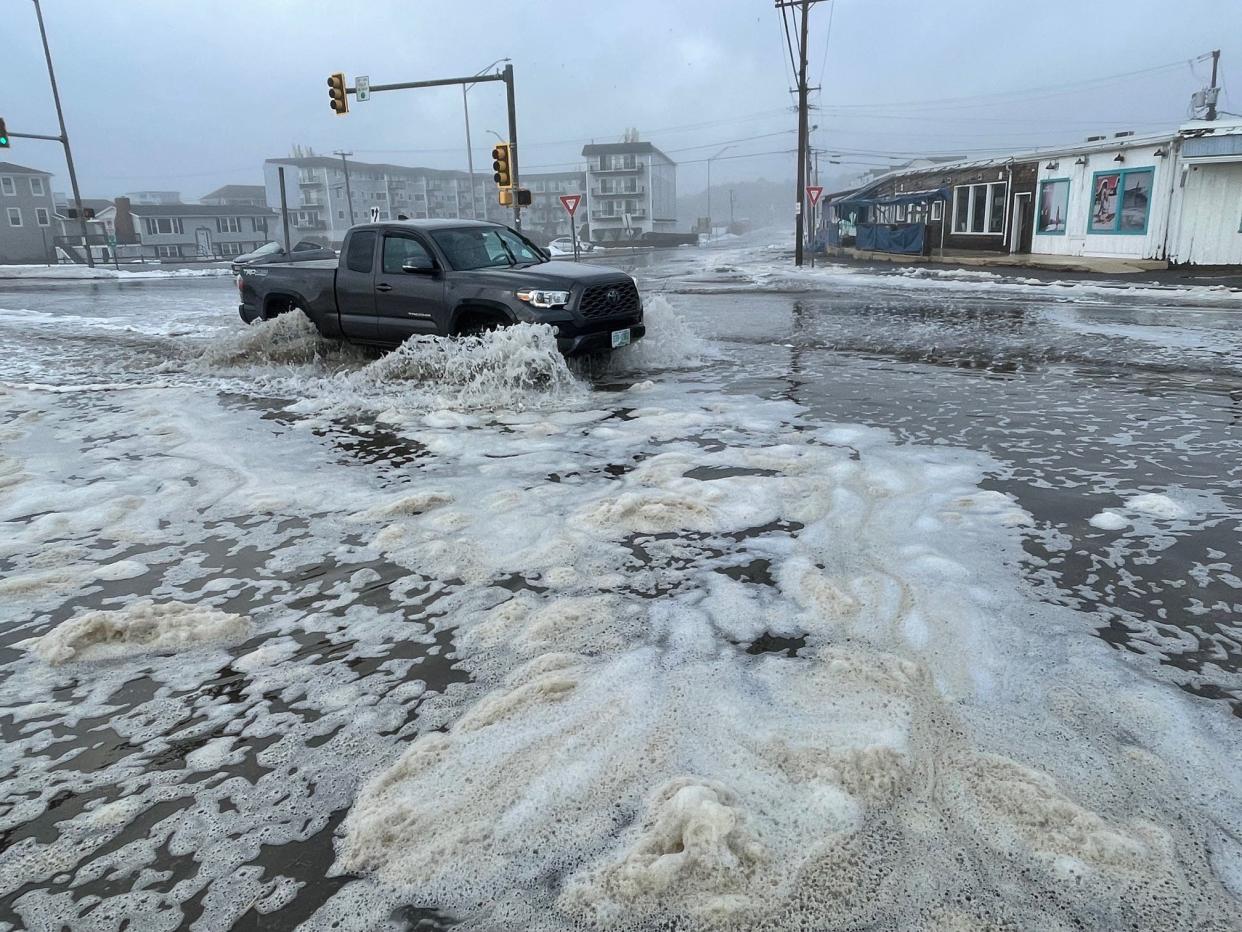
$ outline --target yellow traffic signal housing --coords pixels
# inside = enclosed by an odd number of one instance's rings
[[[345,115],[349,109],[346,88],[345,74],[337,72],[330,75],[327,80],[329,91],[330,107],[336,115]]]
[[[511,188],[512,184],[510,143],[502,142],[496,145],[492,151],[494,175],[494,181],[502,190]],[[505,204],[503,198],[500,203]]]
[[[0,148],[10,148],[10,143],[4,118],[0,118]]]
[[[510,188],[503,188],[499,190],[498,195],[499,204],[505,207],[509,207],[513,206],[514,200],[514,191]]]

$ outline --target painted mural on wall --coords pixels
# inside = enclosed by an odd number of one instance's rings
[[[1120,173],[1102,173],[1095,176],[1091,215],[1088,230],[1092,232],[1113,232],[1116,224],[1117,216],[1117,195],[1120,178]]]
[[[1057,234],[1066,232],[1069,194],[1069,179],[1055,179],[1041,183],[1037,232],[1044,234]]]

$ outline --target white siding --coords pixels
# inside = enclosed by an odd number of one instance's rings
[[[1242,162],[1191,165],[1185,167],[1184,182],[1180,190],[1180,209],[1173,223],[1169,258],[1171,262],[1210,265],[1242,265]]]
[[[1070,178],[1066,233],[1055,235],[1034,233],[1031,252],[1038,254],[1154,259],[1164,258],[1170,204],[1175,173],[1172,141],[1129,149],[1109,148],[1084,154],[1085,164],[1076,164],[1078,156],[1073,154],[1041,159],[1036,186],[1036,217],[1039,204],[1039,182],[1049,179]],[[1153,167],[1154,175],[1146,234],[1088,233],[1088,223],[1093,201],[1092,180],[1096,172]],[[1114,161],[1118,152],[1124,152],[1124,163]],[[1160,147],[1167,153],[1164,157],[1154,155]],[[1058,166],[1048,169],[1049,162]]]

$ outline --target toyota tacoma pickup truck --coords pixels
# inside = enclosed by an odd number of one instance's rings
[[[394,346],[415,335],[462,336],[520,322],[548,324],[555,330],[559,350],[567,356],[610,351],[641,338],[645,331],[641,298],[633,278],[618,269],[550,260],[538,247],[508,227],[492,222],[460,220],[413,220],[357,225],[347,232],[339,258],[240,267],[237,281],[241,298],[240,315],[248,324],[300,308],[324,336],[380,346]]]

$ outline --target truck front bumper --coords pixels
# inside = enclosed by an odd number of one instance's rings
[[[573,356],[612,351],[612,329],[608,330],[600,330],[569,336],[559,337],[557,341],[558,351],[567,356]],[[645,325],[641,323],[625,325],[615,329],[628,329],[630,333],[630,344],[645,336]]]

